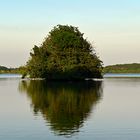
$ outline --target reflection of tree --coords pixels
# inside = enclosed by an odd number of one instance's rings
[[[55,131],[57,134],[62,135],[70,135],[75,132],[78,131],[79,127],[81,127],[84,121],[88,116],[93,106],[94,107],[95,106],[101,95],[101,82],[89,82],[79,83],[81,82],[75,83],[48,83],[44,81],[24,81],[20,84],[19,88],[21,92],[26,92],[29,98],[31,99],[33,108],[34,108],[34,113],[36,113],[41,112],[44,118],[50,123],[51,127],[51,129]]]

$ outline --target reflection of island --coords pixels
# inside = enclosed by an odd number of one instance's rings
[[[21,92],[26,92],[28,96],[31,100],[35,115],[39,112],[41,112],[43,116],[51,126],[52,130],[59,135],[70,135],[75,132],[78,132],[80,127],[83,125],[84,120],[88,117],[92,107],[94,107],[101,96],[101,82],[89,82],[79,83],[81,82],[75,83],[61,83],[63,82],[57,83],[48,83],[44,81],[22,81],[20,84],[19,88]]]

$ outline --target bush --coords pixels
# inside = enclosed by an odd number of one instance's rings
[[[102,64],[101,60],[97,56],[93,47],[87,40],[83,38],[83,34],[79,31],[77,27],[60,25],[58,25],[52,29],[49,33],[49,34],[40,47],[36,46],[34,46],[33,50],[30,54],[31,56],[30,60],[27,62],[27,66],[28,72],[31,78],[45,78],[49,80],[83,80],[86,78],[100,78],[103,76],[101,75],[102,69]]]

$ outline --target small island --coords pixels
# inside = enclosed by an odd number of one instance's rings
[[[87,78],[102,78],[102,62],[96,54],[95,50],[91,43],[86,40],[83,36],[84,34],[80,32],[78,28],[76,27],[65,25],[57,25],[50,31],[48,35],[40,46],[35,45],[30,55],[31,56],[26,66],[26,73],[24,73],[23,78],[27,75],[28,75],[32,78],[44,78],[48,80],[66,80],[71,81],[80,80],[84,80]]]

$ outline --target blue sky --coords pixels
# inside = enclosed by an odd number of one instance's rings
[[[10,67],[24,65],[29,58],[29,54],[34,44],[38,45],[42,43],[43,39],[47,36],[48,32],[57,24],[66,24],[75,26],[79,27],[81,32],[85,33],[84,37],[88,39],[95,46],[96,50],[100,57],[103,61],[105,65],[111,64],[122,63],[127,63],[140,62],[140,58],[139,54],[140,50],[140,1],[138,0],[0,0],[0,65],[5,65]]]

